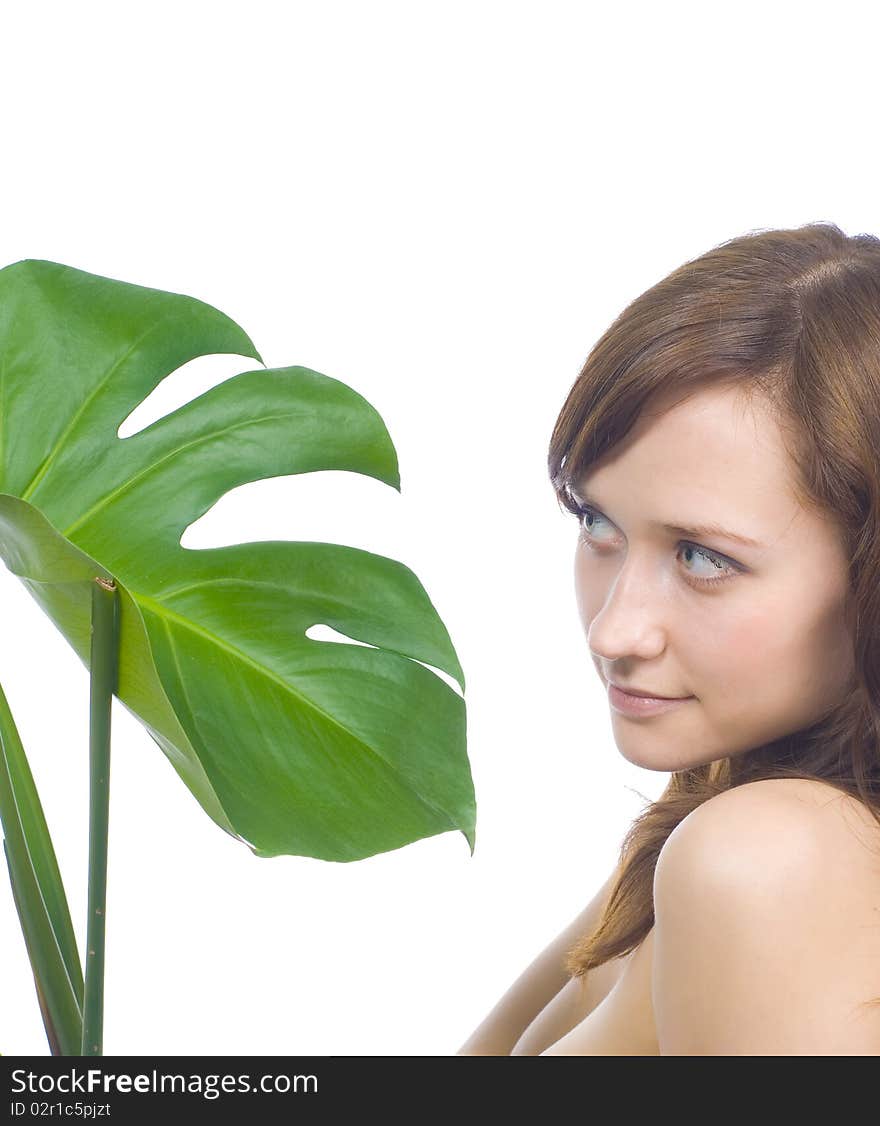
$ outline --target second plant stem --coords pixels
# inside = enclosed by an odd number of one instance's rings
[[[103,1051],[104,960],[109,810],[110,737],[112,699],[118,684],[119,617],[118,590],[114,580],[97,576],[92,585],[92,608],[90,674],[90,776],[88,908],[82,1037],[82,1056],[99,1056]]]

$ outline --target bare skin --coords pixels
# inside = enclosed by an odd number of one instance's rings
[[[794,486],[794,468],[775,419],[761,398],[748,399],[735,387],[703,388],[682,403],[659,397],[627,436],[577,484],[576,493],[587,509],[574,560],[577,605],[594,665],[602,681],[684,701],[665,714],[630,716],[609,702],[615,743],[626,760],[650,770],[678,771],[743,752],[810,724],[850,689],[854,673],[850,624],[847,611],[848,561],[837,525],[799,502]],[[687,852],[746,833],[757,810],[761,814],[763,853],[746,850],[744,865],[778,857],[783,871],[788,857],[783,842],[772,835],[792,830],[791,810],[802,818],[829,796],[822,784],[780,779],[761,789],[745,787],[703,804],[697,827],[677,835],[676,859],[665,862],[664,911],[640,949],[595,979],[587,1006],[579,984],[570,981],[547,996],[545,1008],[525,1024],[518,1042],[502,1054],[663,1054],[663,1035],[656,1036],[651,991],[660,988],[676,1024],[668,1043],[693,1043],[681,1029],[709,1027],[704,1013],[667,999],[678,994],[682,945],[689,925],[674,908],[677,887],[686,888]],[[821,834],[825,848],[814,851],[810,893],[790,919],[792,942],[800,942],[811,912],[836,911],[841,928],[820,930],[819,946],[805,954],[804,967],[833,964],[847,927],[865,928],[869,904],[880,901],[880,870],[850,832],[854,821],[866,822],[849,798],[804,830]],[[722,900],[737,901],[736,889],[754,887],[757,872],[738,870],[728,861],[707,867],[708,879],[734,874],[733,885],[713,889]],[[824,904],[815,890],[841,877],[833,862],[846,855],[852,893],[845,902]],[[692,919],[718,956],[735,960],[742,948],[723,948],[734,936],[712,933],[712,920]],[[868,996],[878,979],[867,953],[846,996]],[[712,523],[756,542],[748,545],[720,534],[681,532]],[[741,905],[758,928],[771,924],[746,896]],[[772,920],[778,949],[784,947],[785,918]],[[771,863],[762,904],[776,901]],[[773,1000],[766,981],[762,1012]],[[747,1022],[738,1031],[748,1044]],[[659,932],[667,918],[667,942]],[[657,949],[667,952],[658,966]]]
[[[587,905],[525,969],[459,1050],[457,1055],[498,1055],[537,1054],[582,1021],[609,991],[620,976],[622,960],[599,967],[591,974],[584,991],[579,983],[568,979],[564,966],[565,954],[581,935],[592,930],[598,923],[616,877],[616,871],[609,876]]]
[[[664,413],[645,414],[609,458],[579,483],[579,499],[593,502],[576,551],[575,582],[579,614],[599,678],[661,696],[690,697],[666,714],[635,718],[610,709],[615,742],[626,760],[650,770],[677,771],[740,753],[809,724],[847,691],[853,674],[852,640],[845,612],[849,565],[836,525],[798,503],[792,484],[794,469],[775,420],[757,398],[751,406],[732,388],[707,388]],[[693,536],[659,528],[659,524],[695,526],[712,522],[759,542],[749,547],[717,534]]]
[[[536,1055],[880,1055],[880,831],[864,804],[821,781],[780,777],[752,782],[721,793],[698,807],[677,826],[661,850],[654,879],[655,924],[624,969],[617,984],[592,1013]]]

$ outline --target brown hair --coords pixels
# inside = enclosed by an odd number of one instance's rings
[[[653,880],[658,854],[671,832],[692,811],[715,794],[756,779],[785,777],[818,779],[862,800],[880,825],[880,424],[880,239],[867,233],[848,237],[833,223],[814,223],[793,229],[753,231],[727,241],[682,265],[628,305],[594,345],[553,426],[548,458],[549,475],[560,504],[578,516],[581,510],[569,491],[591,465],[626,436],[653,394],[671,391],[678,403],[705,385],[725,383],[767,397],[799,475],[800,499],[836,522],[847,548],[856,681],[853,692],[811,726],[741,754],[673,773],[664,792],[633,821],[620,848],[617,878],[597,927],[568,950],[565,969],[575,977],[635,949],[654,925]]]

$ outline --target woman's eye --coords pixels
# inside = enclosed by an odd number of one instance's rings
[[[703,561],[703,565],[698,572],[688,572],[694,580],[704,585],[725,581],[739,573],[738,569],[722,557],[708,551],[694,544],[682,543],[682,553],[683,557],[697,558]]]
[[[685,563],[684,569],[686,580],[695,586],[709,586],[725,581],[738,575],[741,569],[733,562],[696,544],[684,541],[680,545],[677,554]],[[591,545],[595,544],[600,548],[607,544],[607,539],[601,535],[602,524],[607,522],[603,516],[589,507],[582,506],[579,511],[579,524],[584,540]]]
[[[580,524],[582,528],[591,538],[595,533],[598,526],[600,529],[604,518],[599,514],[588,508],[581,509]]]

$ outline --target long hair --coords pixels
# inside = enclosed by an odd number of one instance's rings
[[[654,925],[653,880],[658,854],[671,832],[691,811],[716,794],[753,780],[782,777],[816,778],[862,800],[880,825],[880,410],[880,239],[867,233],[848,237],[833,223],[813,223],[794,229],[758,230],[727,241],[681,266],[628,305],[595,344],[567,397],[552,432],[547,467],[559,503],[578,516],[581,510],[568,489],[600,458],[625,437],[654,393],[671,391],[677,403],[707,385],[736,385],[749,395],[761,394],[772,410],[796,469],[799,500],[836,523],[849,558],[848,613],[853,624],[855,685],[844,701],[807,728],[745,752],[672,774],[664,793],[635,818],[621,845],[616,879],[597,927],[568,950],[565,966],[574,978],[637,947]]]

